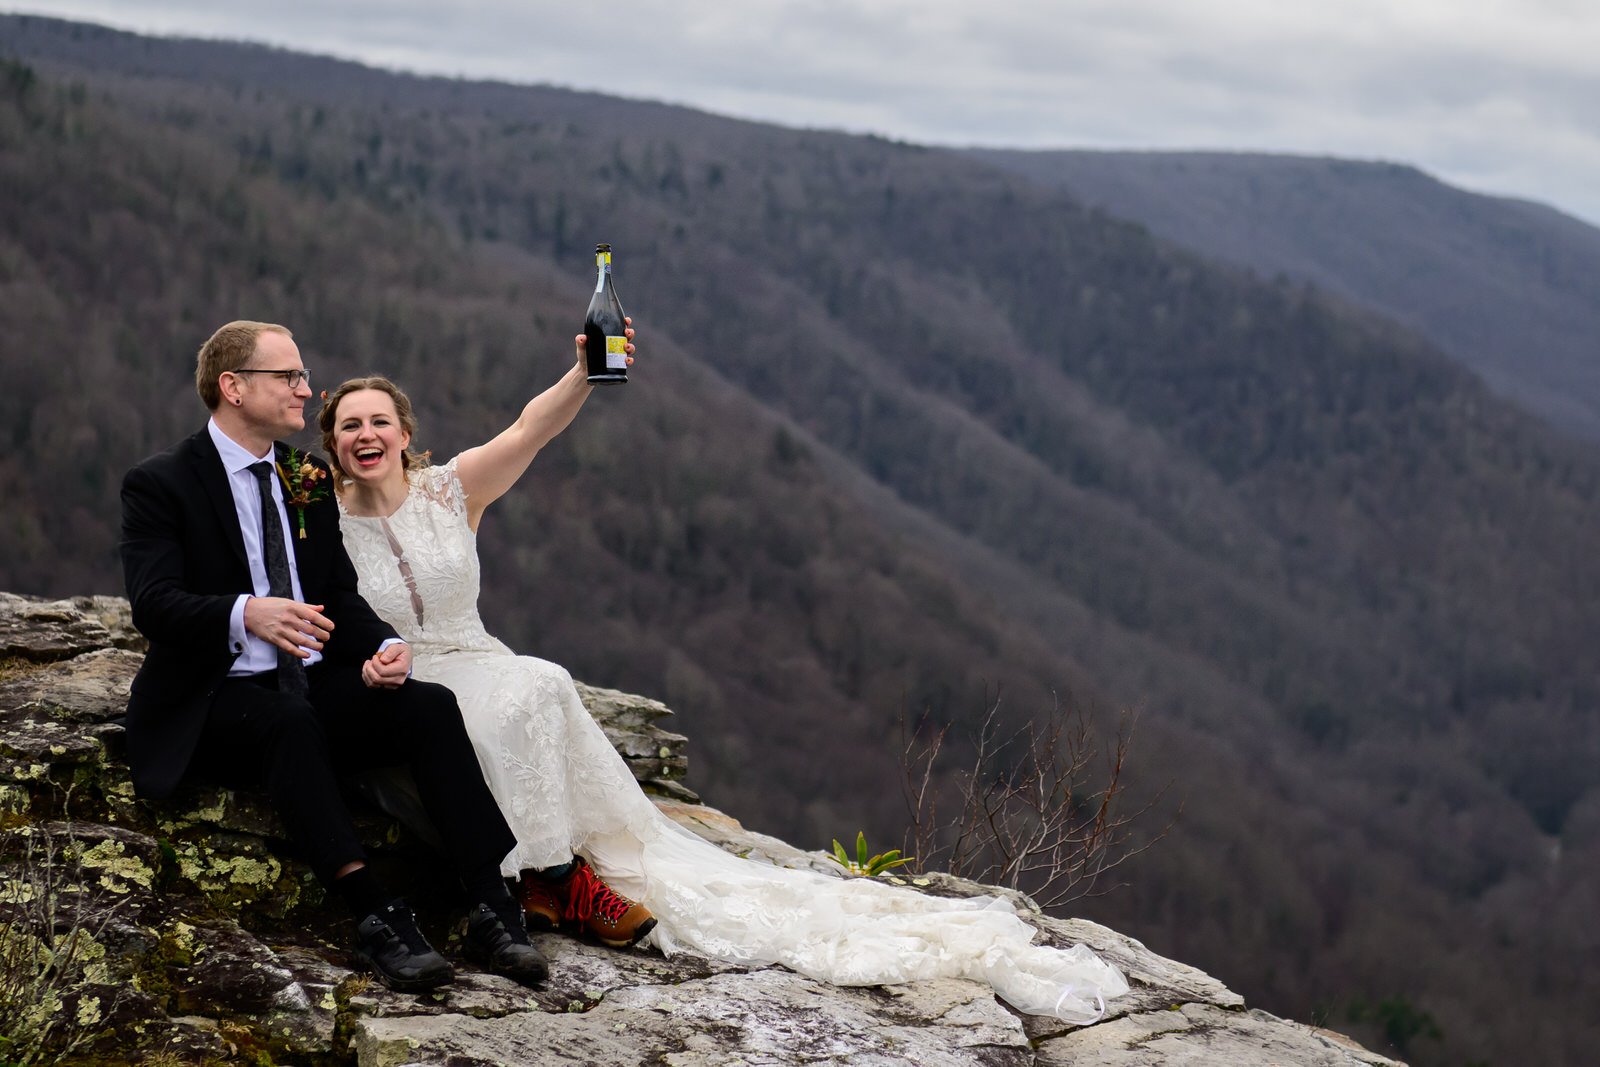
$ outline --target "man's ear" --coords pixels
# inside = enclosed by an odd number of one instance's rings
[[[230,372],[223,372],[218,378],[219,391],[224,405],[236,407],[242,403],[242,378]]]

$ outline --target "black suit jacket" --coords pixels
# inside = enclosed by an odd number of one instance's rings
[[[229,616],[238,595],[252,591],[243,538],[224,466],[207,430],[132,468],[123,481],[121,558],[135,625],[150,641],[150,650],[132,685],[127,717],[128,758],[139,794],[159,798],[172,794],[187,769],[213,698],[237,655],[229,640]],[[308,603],[320,604],[336,626],[323,651],[325,669],[355,668],[396,632],[377,616],[358,593],[356,574],[341,542],[337,505],[330,494],[305,509],[305,538],[291,540],[303,596]],[[290,508],[291,531],[297,528],[295,509]],[[286,446],[276,445],[278,459],[283,462]]]

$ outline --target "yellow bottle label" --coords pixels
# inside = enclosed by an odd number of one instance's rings
[[[608,370],[625,370],[627,365],[626,360],[626,336],[618,336],[606,335],[606,366]]]

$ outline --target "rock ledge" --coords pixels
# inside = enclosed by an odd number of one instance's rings
[[[48,951],[38,919],[45,904],[56,906],[54,971],[34,979],[27,1000],[0,1008],[81,1043],[73,1055],[78,1063],[401,1065],[688,1064],[1041,1065],[1113,1067],[1314,1065],[1320,1067],[1396,1064],[1337,1035],[1254,1011],[1218,981],[1094,923],[1026,914],[1047,940],[1086,943],[1123,969],[1134,987],[1095,1025],[1079,1028],[1012,1012],[981,985],[955,980],[876,989],[821,985],[781,968],[743,968],[687,956],[605,950],[552,934],[538,939],[554,966],[547,986],[534,992],[459,963],[459,919],[445,886],[405,884],[436,943],[458,960],[457,982],[435,996],[394,995],[349,967],[346,922],[301,863],[285,851],[275,818],[257,797],[225,790],[196,790],[160,807],[137,800],[122,761],[120,714],[144,648],[124,599],[97,595],[52,601],[0,593],[0,967],[18,945]],[[660,727],[671,711],[644,697],[579,685],[586,704],[665,814],[719,846],[755,860],[839,874],[831,859],[747,830],[684,787],[686,738]],[[379,812],[363,815],[375,862],[409,870],[422,845]],[[996,890],[934,875],[936,892],[976,895]]]

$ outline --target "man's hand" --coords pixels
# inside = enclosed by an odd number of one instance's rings
[[[251,596],[244,605],[243,620],[246,631],[279,648],[302,658],[309,658],[312,650],[321,651],[335,624],[321,613],[324,605],[311,605],[283,598]]]
[[[363,682],[369,687],[397,688],[407,680],[411,666],[411,655],[408,644],[397,642],[376,654],[363,664],[361,674]]]

